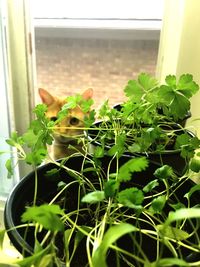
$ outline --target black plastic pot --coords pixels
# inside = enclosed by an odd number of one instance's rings
[[[8,198],[6,203],[4,217],[6,230],[21,224],[21,218],[26,206],[32,203],[33,199],[35,183],[35,173],[31,172],[20,181],[13,190]],[[39,202],[38,204],[47,203],[52,199],[57,192],[57,185],[59,181],[64,181],[66,184],[77,179],[75,178],[65,171],[54,164],[47,164],[37,168],[38,180],[38,191],[37,195]],[[34,243],[34,228],[30,228],[27,233],[25,228],[12,229],[12,231],[8,231],[9,238],[18,251],[26,255],[30,255],[33,253]],[[130,182],[121,184],[120,190],[130,187],[137,187],[141,189],[148,183],[155,178],[153,174],[159,165],[151,162],[145,171],[134,174]],[[134,238],[140,240],[140,244],[151,262],[156,259],[156,252],[157,242],[145,236],[142,243],[140,239],[142,234],[137,234]],[[172,180],[170,190],[172,190],[177,187],[176,194],[182,203],[186,203],[186,199],[184,196],[194,184],[194,183],[189,180],[184,183],[180,182],[175,185]],[[67,212],[75,210],[77,206],[77,193],[78,189],[76,182],[65,195],[64,195],[68,204]],[[84,243],[81,243],[80,249],[77,251],[77,255],[72,262],[71,267],[84,267],[87,263],[87,257]],[[125,235],[117,241],[118,245],[132,253],[135,253],[135,247],[129,235]],[[82,156],[78,157],[73,157],[64,164],[74,170],[80,171],[82,166],[83,158]],[[94,184],[96,189],[99,190],[98,181],[95,171],[89,171],[83,174]],[[82,224],[92,226],[93,224],[94,215],[83,214],[86,218],[77,222],[81,225]],[[104,157],[100,159],[100,164],[102,167],[102,176],[106,174],[107,167],[110,162],[110,157]],[[111,250],[107,258],[108,266],[116,266],[115,252]],[[191,206],[199,204],[200,194],[196,192],[193,195],[191,201]],[[123,213],[125,212],[131,217],[127,222],[135,225],[135,219],[131,218],[132,209],[125,209]],[[58,169],[57,175],[50,176],[46,173],[54,168]],[[119,166],[125,163],[131,157],[125,156],[120,159]],[[170,257],[170,252],[164,245],[163,250],[163,256],[167,256]],[[116,167],[116,162],[114,159],[110,166],[112,172],[114,172]],[[128,265],[120,258],[120,267],[128,267]],[[182,251],[183,257],[192,257],[187,251]],[[166,205],[166,215],[172,209],[170,205]],[[160,192],[164,189],[162,183],[156,190]],[[177,201],[176,197],[172,197],[171,204]],[[200,255],[195,253],[195,259],[193,257],[192,261],[196,259]],[[147,229],[148,229],[149,225],[141,225]],[[140,266],[134,261],[135,266]],[[95,210],[95,204],[91,208]],[[26,232],[26,241],[24,237]],[[90,163],[87,167],[91,167]]]
[[[125,150],[124,155],[128,156],[139,157],[143,156],[147,157],[150,161],[161,166],[166,164],[171,166],[176,174],[179,176],[183,175],[187,169],[189,161],[181,156],[181,150],[179,149],[175,149],[171,147],[163,151],[157,152],[137,152],[133,153],[126,151]],[[105,134],[106,130],[101,130],[101,127],[102,121],[99,121],[94,123],[94,130],[92,129],[85,131],[85,137],[88,138],[89,142],[90,142],[89,151],[92,155],[93,154],[96,147],[99,146],[101,147],[102,145],[100,138]],[[115,140],[111,139],[105,141],[105,151],[110,149],[113,144],[114,146],[114,141]],[[195,136],[192,132],[187,130],[187,133],[192,137],[196,137]],[[184,132],[180,128],[179,134],[186,132],[186,129]]]

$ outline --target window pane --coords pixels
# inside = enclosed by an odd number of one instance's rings
[[[129,1],[53,1],[46,3],[46,8],[40,5],[45,4],[45,1],[34,1],[32,3],[34,7],[33,10],[35,29],[35,40],[38,87],[46,88],[55,95],[69,96],[70,95],[90,87],[94,88],[94,95],[95,107],[98,107],[104,100],[109,99],[110,105],[122,102],[124,97],[123,90],[128,80],[135,78],[141,72],[146,72],[151,74],[155,74],[162,15],[163,1],[148,1],[150,0]],[[40,101],[36,90],[36,102]]]
[[[63,0],[50,0],[52,1],[44,0],[43,1],[37,0],[33,0],[33,14],[35,18],[108,18],[131,19],[162,19],[162,12],[164,0],[117,0],[100,0],[73,0],[69,1]]]

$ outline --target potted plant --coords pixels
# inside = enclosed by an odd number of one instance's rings
[[[175,171],[181,175],[186,171],[185,166],[189,162],[191,157],[193,157],[195,149],[199,147],[199,140],[193,133],[184,127],[186,119],[190,113],[190,103],[189,98],[199,90],[199,86],[193,81],[192,75],[188,74],[184,74],[178,79],[172,75],[168,75],[165,80],[167,83],[159,85],[158,81],[153,77],[145,73],[141,73],[136,80],[130,80],[124,90],[127,99],[119,105],[112,107],[109,106],[107,101],[100,107],[99,114],[99,121],[95,122],[92,129],[85,131],[85,135],[89,138],[93,146],[93,152],[97,155],[104,155],[105,152],[112,156],[116,153],[122,154],[125,153],[130,155],[145,155],[161,165],[164,163],[172,165]]]
[[[5,210],[5,222],[6,230],[1,231],[1,238],[6,231],[14,245],[23,254],[23,259],[16,261],[17,266],[89,266],[93,267],[104,266],[191,266],[199,266],[199,219],[200,215],[199,202],[199,187],[190,180],[194,171],[199,172],[200,161],[198,154],[190,163],[191,170],[181,176],[174,172],[173,168],[169,165],[154,162],[142,155],[135,157],[118,152],[101,155],[102,150],[97,151],[93,154],[88,153],[88,140],[81,140],[86,143],[83,151],[74,154],[58,161],[54,161],[50,159],[50,163],[40,165],[48,156],[46,146],[52,142],[52,131],[56,124],[45,117],[45,105],[38,105],[35,110],[36,118],[31,124],[29,130],[22,136],[18,136],[15,132],[7,142],[16,148],[20,160],[24,160],[29,164],[33,165],[34,170],[20,181],[8,198]],[[85,128],[89,128],[94,116],[94,110],[85,119]],[[6,167],[12,173],[12,167],[9,160]],[[25,153],[24,146],[29,146],[29,152]]]

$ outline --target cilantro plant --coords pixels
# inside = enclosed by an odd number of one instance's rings
[[[137,79],[128,81],[124,89],[124,93],[126,97],[126,101],[115,107],[110,107],[107,100],[101,106],[98,113],[100,121],[95,124],[92,129],[88,131],[88,136],[92,143],[95,144],[94,155],[100,157],[106,153],[111,156],[117,155],[120,156],[125,153],[133,155],[143,154],[150,157],[154,154],[161,155],[159,161],[163,164],[162,155],[167,151],[175,151],[180,154],[183,159],[187,162],[194,156],[195,150],[199,148],[200,144],[200,140],[193,134],[184,127],[184,122],[190,113],[190,98],[199,90],[199,86],[193,79],[192,75],[188,74],[181,75],[179,79],[173,75],[168,75],[165,80],[165,84],[159,84],[155,78],[145,73],[141,73]]]
[[[137,80],[130,80],[124,90],[127,100],[118,107],[110,108],[107,100],[99,110],[100,123],[94,125],[95,117],[95,111],[91,110],[92,100],[84,101],[80,95],[70,96],[54,122],[45,117],[46,106],[42,104],[38,105],[34,110],[36,116],[25,133],[20,137],[15,131],[7,141],[17,152],[18,160],[23,160],[34,167],[34,172],[28,176],[31,187],[22,181],[23,195],[10,198],[14,208],[7,208],[8,213],[18,209],[21,220],[17,225],[11,225],[7,233],[17,232],[17,241],[19,237],[23,239],[22,258],[16,261],[14,266],[27,267],[37,267],[44,266],[49,267],[78,266],[83,267],[134,266],[138,267],[169,266],[198,266],[200,252],[199,241],[199,194],[200,186],[189,182],[194,172],[198,173],[200,169],[200,155],[194,151],[200,146],[200,140],[194,135],[187,132],[180,122],[187,114],[190,108],[189,98],[197,92],[198,86],[193,80],[191,75],[182,75],[178,80],[172,75],[166,77],[166,84],[160,86],[157,80],[149,75],[142,73]],[[94,134],[92,142],[97,139],[97,145],[92,154],[87,152],[92,140],[85,140],[86,149],[82,152],[71,155],[61,160],[41,165],[48,156],[47,146],[53,143],[53,132],[63,118],[69,113],[70,108],[80,107],[86,113],[83,129],[90,134]],[[182,158],[184,167],[190,161],[190,170],[181,175],[174,170],[173,161],[165,163],[162,154],[167,150],[177,150]],[[8,170],[12,175],[13,167],[9,159],[6,164]],[[158,154],[159,162],[153,161],[149,154]],[[0,234],[0,245],[6,231],[2,230]],[[27,200],[24,196],[26,191]]]
[[[34,237],[33,242],[28,237],[27,242],[33,246],[32,254],[16,261],[16,266],[54,266],[58,267],[67,266],[87,266],[91,267],[105,266],[134,266],[138,267],[147,266],[158,266],[162,263],[170,267],[173,258],[178,266],[187,266],[187,256],[194,253],[200,254],[199,243],[199,236],[196,232],[199,228],[198,219],[200,210],[197,199],[192,197],[199,191],[199,186],[188,183],[188,177],[184,176],[179,178],[167,164],[159,168],[144,157],[132,158],[105,157],[100,159],[82,156],[73,156],[61,162],[56,162],[50,167],[46,165],[46,172],[42,172],[40,179],[45,179],[45,188],[49,181],[52,189],[46,194],[40,190],[38,196],[38,201],[33,205],[24,198],[25,211],[22,211],[21,202],[19,206],[22,224],[15,229],[7,229],[8,233],[19,229],[22,236],[32,232]],[[30,188],[24,187],[25,192],[31,195]],[[1,231],[0,236],[2,241],[5,231]],[[193,261],[193,266],[198,266],[198,260]],[[36,171],[40,176],[40,168]],[[179,192],[182,186],[183,192]]]

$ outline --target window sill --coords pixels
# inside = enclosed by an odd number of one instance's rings
[[[104,39],[102,38],[111,39],[119,39],[136,40],[134,39],[143,40],[158,40],[159,38],[162,21],[160,20],[136,20],[124,19],[126,20],[113,19],[109,20],[105,19],[35,19],[34,21],[35,33],[36,37],[49,37],[60,38],[58,37],[67,38],[91,38]]]

